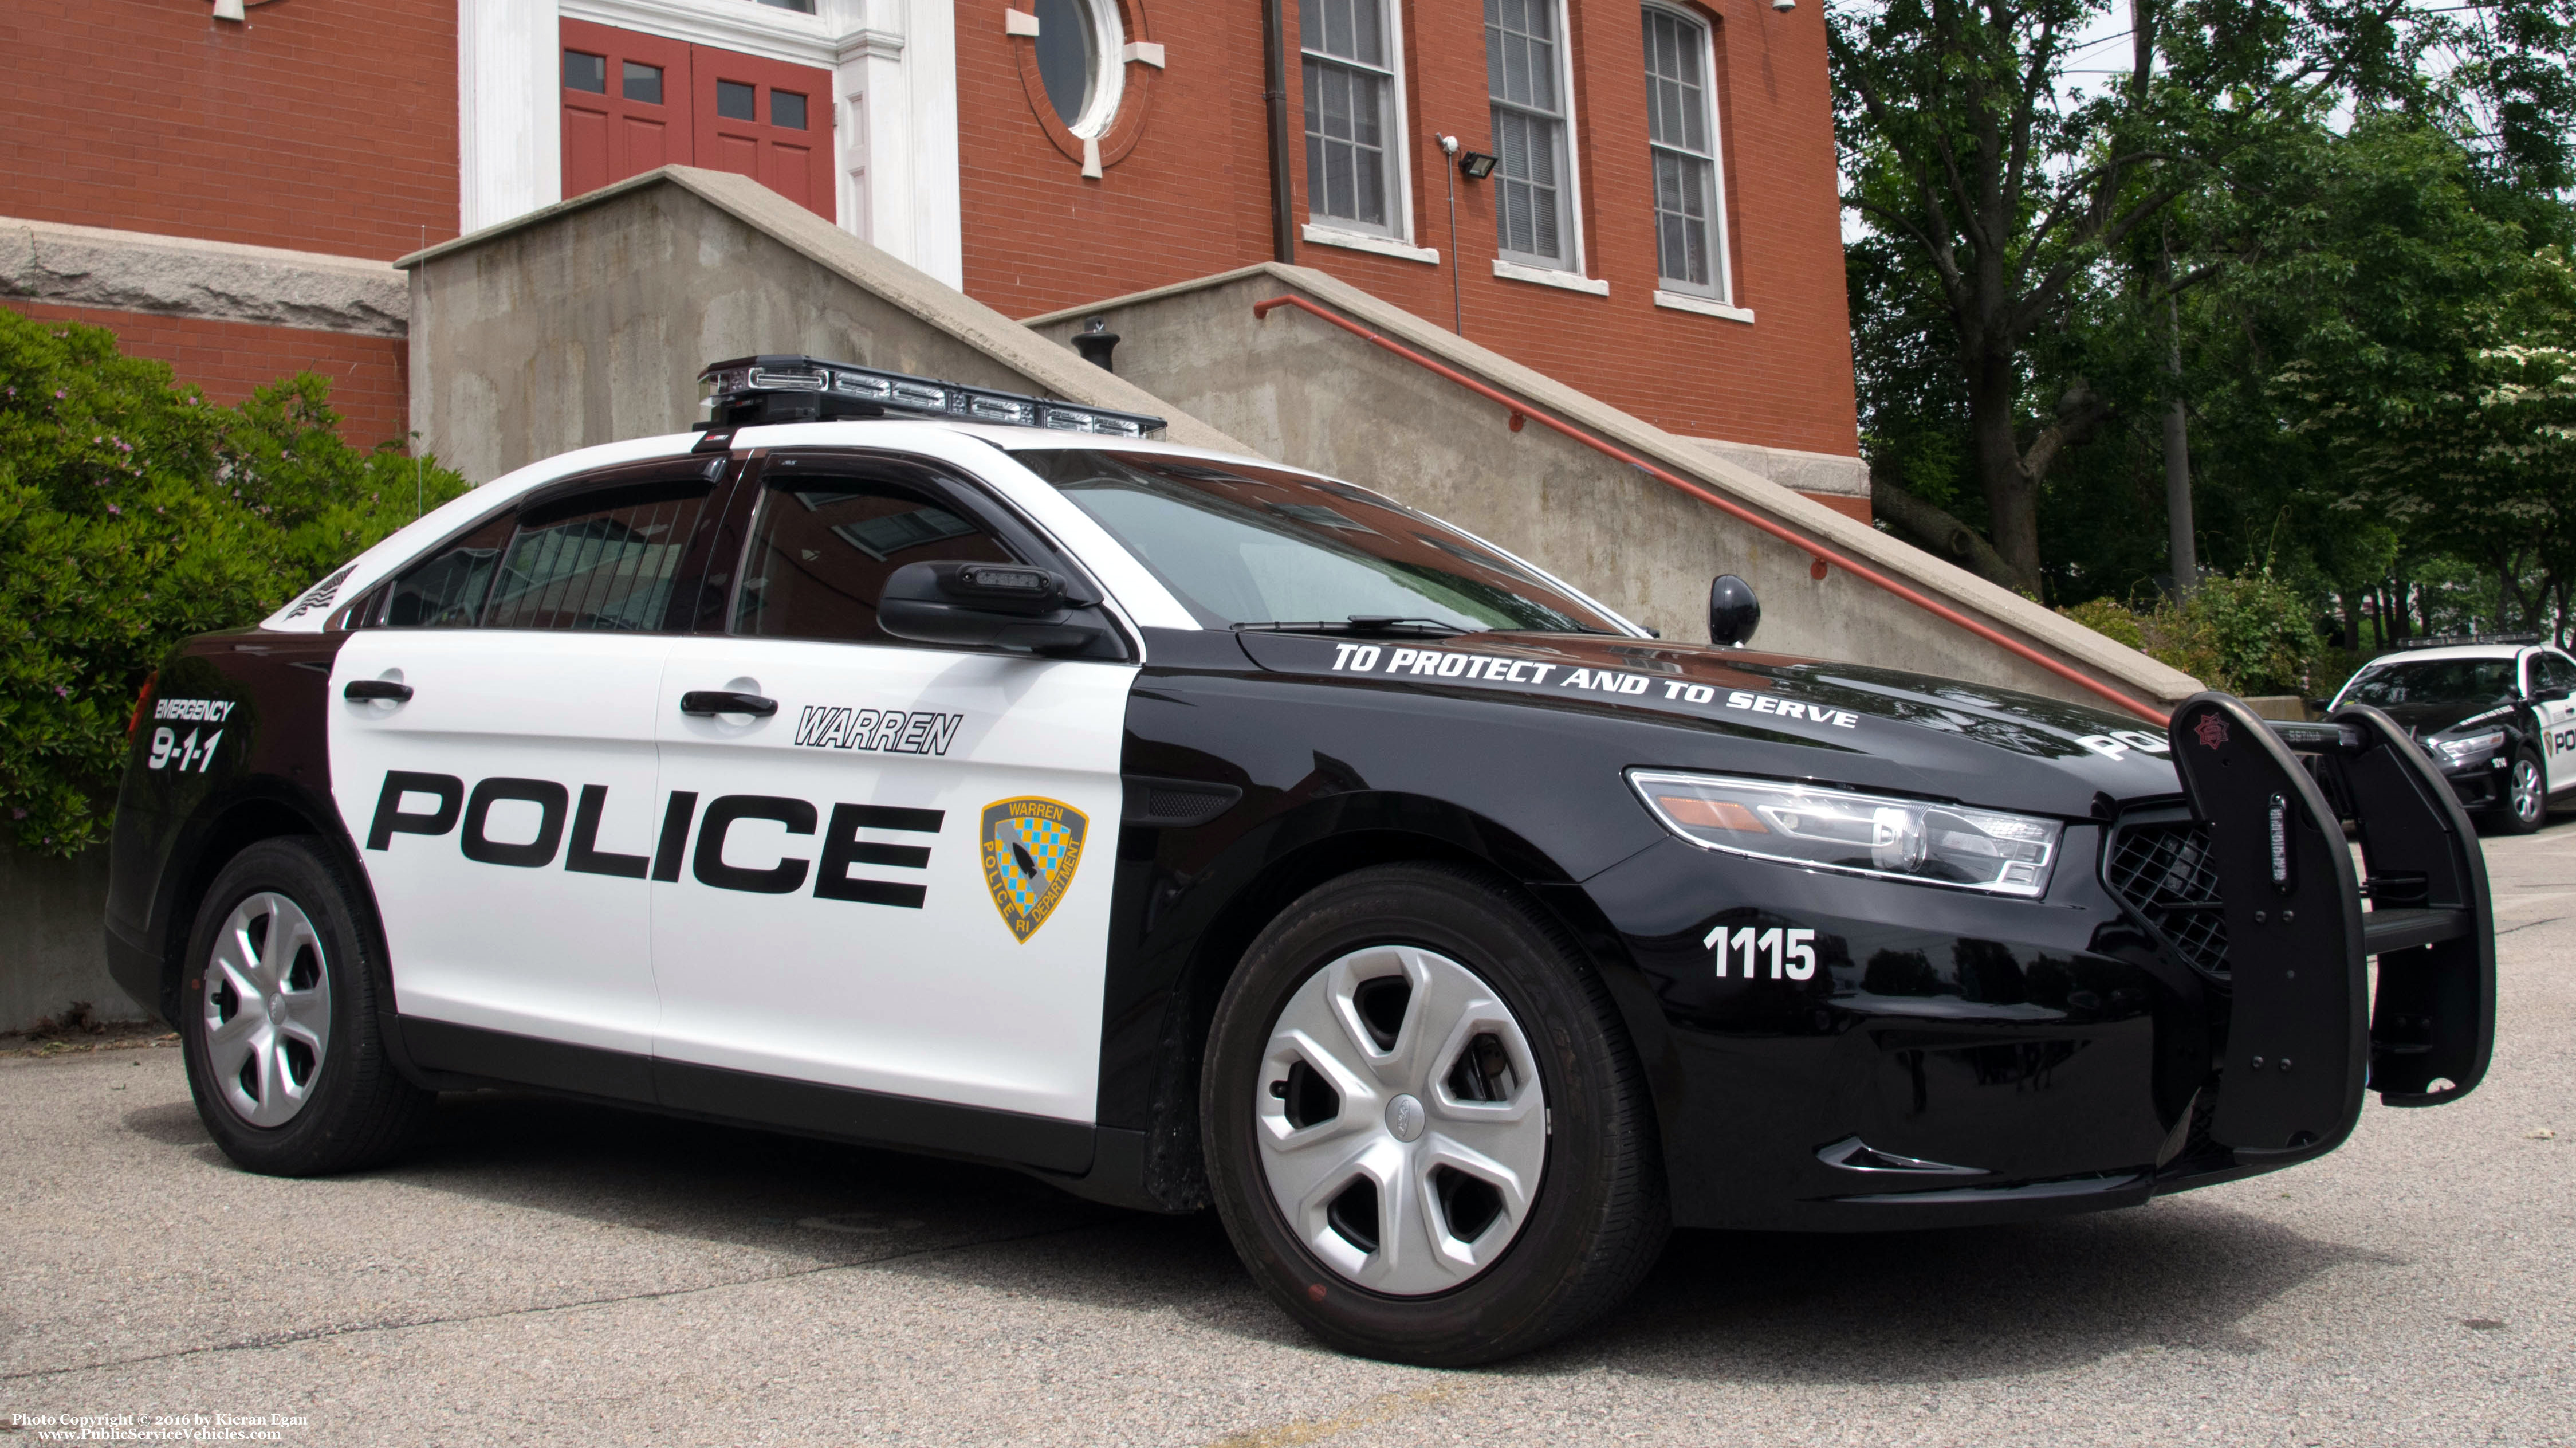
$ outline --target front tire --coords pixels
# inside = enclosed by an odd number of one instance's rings
[[[2547,790],[2538,756],[2527,747],[2515,753],[2508,770],[2503,803],[2489,815],[2492,832],[2523,836],[2537,831],[2545,822],[2547,810]]]
[[[424,1122],[434,1097],[400,1079],[388,1060],[378,1021],[362,896],[319,839],[284,837],[256,842],[226,864],[203,899],[183,962],[180,1026],[189,1082],[202,1123],[225,1154],[248,1171],[311,1177],[372,1166],[400,1152]]]
[[[1212,1195],[1237,1251],[1271,1297],[1317,1336],[1350,1353],[1429,1366],[1465,1366],[1528,1351],[1584,1326],[1625,1298],[1655,1260],[1668,1231],[1659,1142],[1642,1073],[1605,987],[1557,925],[1493,881],[1458,866],[1379,866],[1324,884],[1281,913],[1253,944],[1217,1007],[1201,1089]]]

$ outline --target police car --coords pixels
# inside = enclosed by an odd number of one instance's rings
[[[2271,729],[2228,695],[2197,695],[2163,727],[2063,701],[1745,647],[1759,607],[1736,578],[1713,586],[1710,645],[1669,643],[1504,550],[1372,491],[1268,462],[1155,443],[1156,420],[796,357],[716,364],[705,429],[573,452],[490,483],[389,538],[257,627],[184,644],[139,699],[114,837],[108,940],[118,980],[176,1025],[205,1127],[241,1166],[290,1176],[348,1170],[393,1156],[441,1091],[504,1085],[1010,1165],[1094,1199],[1164,1213],[1215,1207],[1252,1272],[1288,1313],[1343,1349],[1427,1364],[1466,1364],[1530,1349],[1615,1309],[1674,1225],[1833,1232],[2001,1222],[2113,1207],[2311,1160],[2345,1140],[2370,1089],[2395,1106],[2456,1101],[2483,1075],[2493,1030],[2492,922],[2474,834],[2422,754],[2375,708]]]
[[[2481,813],[2500,832],[2528,833],[2542,826],[2550,800],[2576,789],[2576,660],[2534,635],[2497,635],[2459,641],[2432,639],[2401,645],[2407,652],[2378,659],[2357,672],[2337,695],[2333,705],[2364,704],[2379,708],[2403,726],[2431,754],[2465,807]]]

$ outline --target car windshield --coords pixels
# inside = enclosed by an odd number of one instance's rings
[[[2345,701],[2388,707],[2429,704],[2482,704],[2511,702],[2515,697],[2513,660],[2505,658],[2465,658],[2380,664],[2357,677],[2346,694]]]
[[[1208,627],[1443,633],[1491,630],[1626,633],[1613,618],[1547,579],[1435,519],[1365,489],[1253,465],[1215,464],[1160,455],[1073,449],[1030,449],[1013,455],[1102,524]]]

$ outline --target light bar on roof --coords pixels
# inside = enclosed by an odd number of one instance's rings
[[[712,363],[699,374],[710,427],[751,425],[761,423],[877,417],[896,414],[1137,438],[1166,427],[1165,419],[805,357],[764,355]]]

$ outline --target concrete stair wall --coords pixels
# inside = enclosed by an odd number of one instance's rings
[[[684,430],[702,415],[695,377],[707,362],[754,353],[796,353],[1107,407],[1166,415],[1169,441],[1242,451],[1238,442],[846,232],[754,181],[723,171],[665,167],[401,259],[411,278],[412,425],[441,460],[478,483],[575,447]]]

